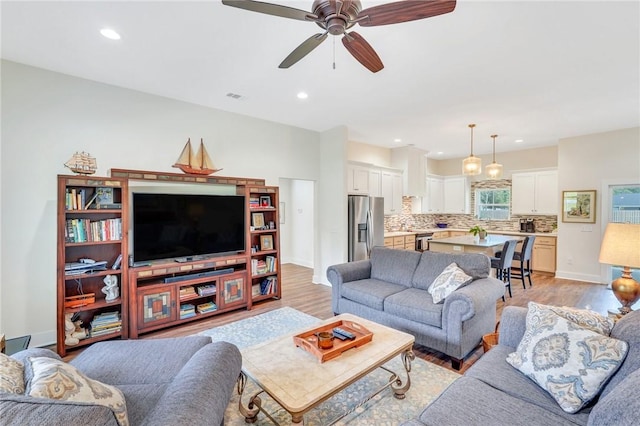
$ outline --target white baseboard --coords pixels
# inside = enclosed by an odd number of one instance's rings
[[[287,263],[292,263],[301,266],[313,269],[313,261],[302,259],[291,258]]]
[[[320,284],[325,285],[331,287],[331,285],[326,278],[327,277],[320,277],[316,275],[313,275],[312,278],[312,283],[316,284]]]
[[[30,348],[39,347],[44,347],[56,344],[57,339],[55,330],[48,331],[32,334],[29,346]]]
[[[561,271],[557,270],[555,276],[557,278],[568,279],[573,280],[594,283],[602,284],[600,275],[584,274],[566,271]]]

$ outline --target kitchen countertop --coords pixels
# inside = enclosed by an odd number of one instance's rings
[[[407,231],[390,231],[384,233],[384,237],[393,237],[411,235],[442,232],[450,231],[463,232],[468,232],[468,229],[454,228],[439,228],[412,229]],[[524,236],[531,235],[540,236],[557,237],[557,232],[546,232],[526,233],[517,231],[487,230],[488,235],[505,235]]]

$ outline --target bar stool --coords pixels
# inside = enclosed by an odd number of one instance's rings
[[[530,263],[531,261],[533,245],[536,237],[532,235],[533,236],[527,236],[524,240],[521,251],[514,253],[514,259],[520,262],[519,272],[517,268],[512,275],[512,277],[522,280],[523,288],[527,289],[526,288],[525,277],[528,277],[529,284],[530,288],[532,286],[531,269]]]
[[[518,242],[517,240],[507,240],[503,246],[500,257],[491,257],[491,268],[496,269],[496,277],[504,282],[509,292],[509,296],[512,297],[511,284],[511,268],[516,246]],[[505,301],[504,295],[502,300]]]

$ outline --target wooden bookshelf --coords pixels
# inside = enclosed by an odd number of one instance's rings
[[[57,353],[64,357],[68,351],[99,341],[114,338],[128,338],[128,330],[126,310],[127,304],[127,261],[121,262],[119,269],[111,269],[117,257],[127,258],[127,232],[128,227],[127,192],[127,180],[103,177],[58,175],[57,210],[57,308],[56,312],[57,334]],[[74,314],[82,323],[83,328],[88,329],[96,315],[117,311],[121,322],[119,327],[115,326],[113,332],[91,337],[90,330],[86,332],[88,338],[81,339],[77,345],[65,345],[65,314]],[[82,257],[107,262],[102,269],[91,270],[81,273],[72,274],[65,269],[65,265],[79,262]],[[119,297],[112,301],[106,301],[106,295],[101,290],[105,286],[104,279],[109,275],[114,276],[118,279]],[[65,306],[65,297],[94,293],[95,301],[82,306],[70,307]],[[109,208],[99,208],[98,201],[95,196],[98,191],[102,193],[104,188],[111,198],[106,200]]]
[[[249,283],[248,293],[251,295],[249,305],[265,300],[281,297],[279,210],[279,187],[259,185],[250,185],[245,187],[245,193],[247,217],[246,221],[249,225],[247,236]]]

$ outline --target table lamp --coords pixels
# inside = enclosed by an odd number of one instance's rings
[[[606,228],[600,251],[599,262],[623,267],[622,276],[612,282],[612,289],[614,294],[621,304],[620,313],[623,315],[631,311],[631,306],[640,299],[640,284],[632,278],[630,268],[640,268],[640,224],[618,223],[609,223]]]

